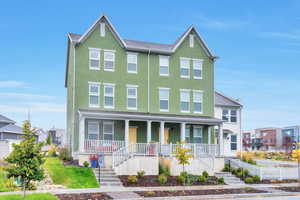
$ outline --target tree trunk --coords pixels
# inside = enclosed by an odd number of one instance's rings
[[[22,182],[23,186],[23,197],[25,200],[26,194],[26,182],[23,178]]]

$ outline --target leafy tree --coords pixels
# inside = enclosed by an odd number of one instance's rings
[[[296,149],[292,151],[292,159],[298,162],[298,173],[299,185],[300,187],[300,167],[299,169],[300,161],[300,142],[298,143],[297,144],[297,149]]]
[[[185,165],[190,164],[189,159],[193,157],[194,156],[190,153],[191,151],[191,149],[185,148],[184,145],[186,143],[182,142],[177,144],[180,144],[178,145],[177,145],[176,149],[175,156],[179,163],[180,164],[181,164],[183,168],[183,172],[185,172]]]
[[[24,137],[20,144],[13,144],[13,150],[10,154],[5,160],[12,165],[5,170],[8,172],[8,177],[20,178],[22,183],[24,199],[26,190],[28,189],[31,181],[40,181],[44,179],[44,171],[42,165],[44,162],[43,155],[41,149],[44,143],[37,143],[37,139],[36,130],[31,128],[31,125],[29,121],[24,121],[23,127]]]
[[[53,144],[52,143],[52,137],[50,133],[48,133],[46,140],[46,144],[49,145]]]

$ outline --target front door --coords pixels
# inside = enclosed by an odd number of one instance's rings
[[[137,142],[137,128],[129,128],[129,143],[132,144],[136,144]]]
[[[169,130],[170,129],[166,128],[164,130],[164,144],[169,144]]]

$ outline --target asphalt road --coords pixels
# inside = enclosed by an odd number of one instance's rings
[[[299,196],[287,196],[271,197],[262,197],[246,198],[237,198],[237,200],[300,200],[300,194],[299,192]]]

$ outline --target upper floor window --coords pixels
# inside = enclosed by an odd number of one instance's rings
[[[180,104],[181,112],[190,112],[190,90],[187,90],[183,89],[185,90],[180,90]]]
[[[190,78],[190,59],[186,58],[180,58],[180,77],[183,78]]]
[[[100,35],[101,37],[105,37],[105,23],[100,23]]]
[[[193,65],[194,79],[202,79],[202,66],[203,60],[199,59],[193,59]]]
[[[110,121],[103,121],[103,139],[106,140],[113,140],[114,136],[114,122]]]
[[[194,113],[201,113],[203,112],[202,108],[203,110],[203,92],[201,91],[193,91],[193,97],[194,109]]]
[[[136,110],[137,108],[137,86],[127,86],[127,109],[131,109]]]
[[[100,103],[100,97],[99,99],[100,93],[100,83],[94,82],[89,82],[89,107],[99,107]]]
[[[194,36],[195,35],[191,34],[189,36],[189,44],[190,48],[193,48],[194,46]]]
[[[99,138],[98,139],[99,135],[99,123],[96,121],[88,121],[87,124],[88,135],[87,136],[89,140],[98,140]]]
[[[127,56],[127,72],[130,73],[137,73],[137,54],[135,53],[129,53],[128,51]]]
[[[194,143],[202,143],[203,141],[203,128],[200,126],[194,126],[193,129],[194,139]]]
[[[115,51],[108,50],[104,50],[104,71],[114,71],[115,69]]]
[[[169,57],[167,56],[159,56],[159,63],[160,67],[159,70],[160,76],[169,76]]]
[[[159,88],[159,101],[160,111],[168,112],[169,110],[169,88]]]
[[[99,70],[100,68],[100,49],[93,48],[89,48],[89,69],[95,70]]]
[[[104,84],[104,107],[107,108],[114,108],[114,91],[115,87],[114,84]]]
[[[223,120],[228,122],[235,123],[237,122],[237,110],[233,109],[223,109],[222,114],[222,118]]]

